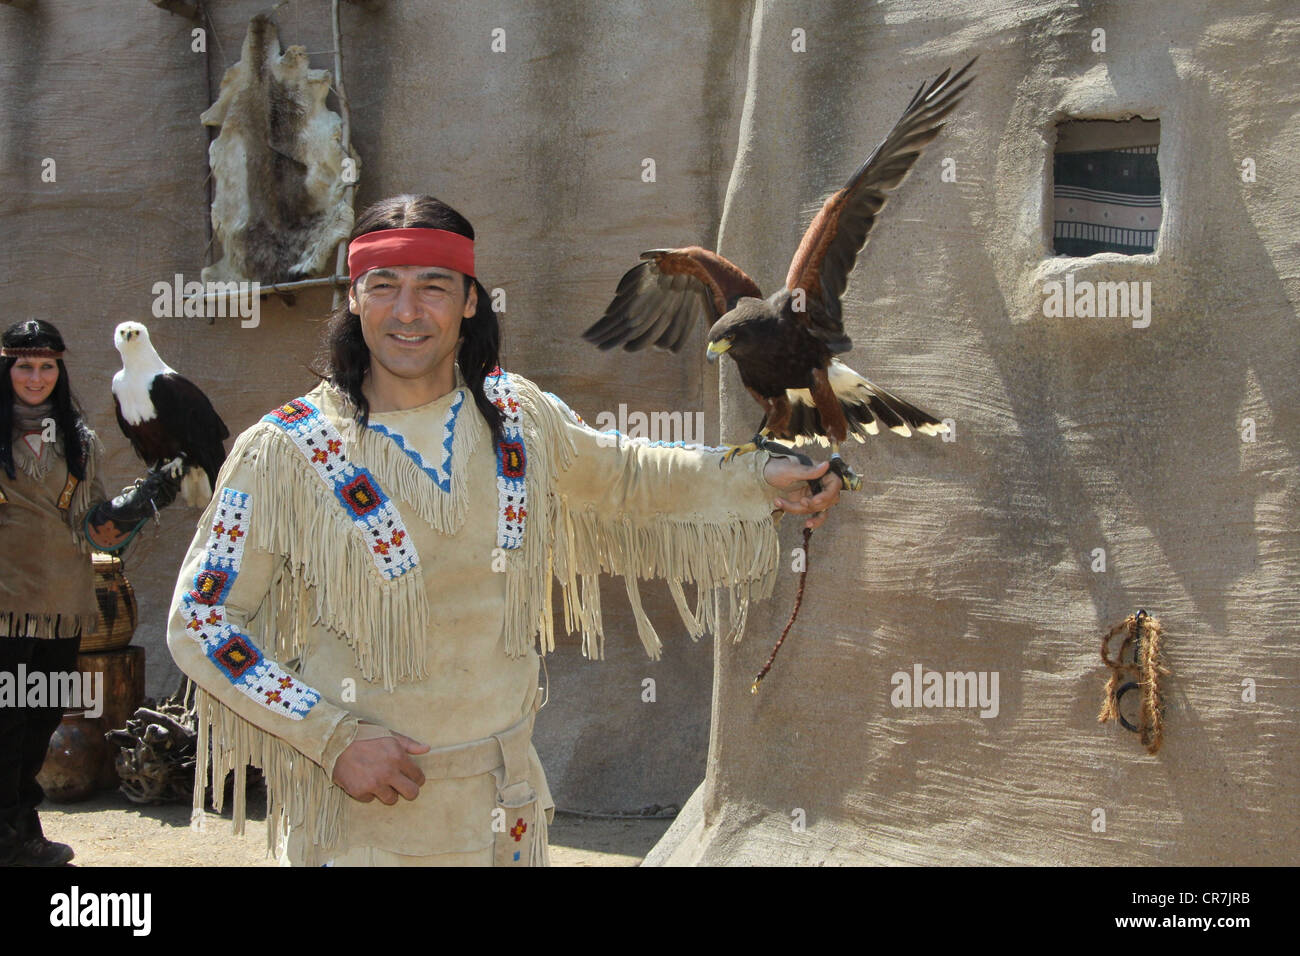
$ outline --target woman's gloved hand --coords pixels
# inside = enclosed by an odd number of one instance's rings
[[[111,552],[121,551],[147,520],[172,502],[180,491],[181,481],[164,467],[150,469],[143,478],[109,501],[100,502],[90,510],[85,521],[85,534],[95,549]]]

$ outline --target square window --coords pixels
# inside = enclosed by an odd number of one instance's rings
[[[1052,252],[1059,256],[1088,256],[1103,252],[1137,255],[1154,253],[1162,215],[1158,161],[1159,121],[1136,118],[1125,121],[1097,120],[1070,120],[1058,125],[1053,167],[1053,199]]]

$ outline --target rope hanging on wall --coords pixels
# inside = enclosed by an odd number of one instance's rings
[[[1140,735],[1140,740],[1151,755],[1160,751],[1164,736],[1163,701],[1160,680],[1171,673],[1162,663],[1163,632],[1159,620],[1152,617],[1144,610],[1139,610],[1111,629],[1103,638],[1101,644],[1101,658],[1112,672],[1105,688],[1103,702],[1098,718],[1099,723],[1116,720],[1127,729]],[[1135,689],[1142,691],[1138,726],[1133,726],[1120,711],[1120,703],[1125,693]],[[1115,659],[1110,656],[1110,641],[1121,633],[1125,635]]]

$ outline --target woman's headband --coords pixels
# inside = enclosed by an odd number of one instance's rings
[[[473,239],[445,230],[425,228],[401,228],[375,231],[361,235],[349,243],[348,262],[350,281],[354,282],[371,269],[389,266],[440,266],[474,277]]]
[[[45,347],[0,347],[0,357],[7,358],[45,358],[60,359],[64,356],[64,352]]]

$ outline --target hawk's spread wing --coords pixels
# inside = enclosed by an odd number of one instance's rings
[[[703,323],[707,329],[730,309],[739,298],[747,296],[761,298],[761,293],[752,279],[724,257],[698,246],[653,250],[641,254],[644,262],[632,268],[622,277],[615,296],[602,318],[583,333],[583,338],[605,350],[621,345],[626,351],[637,351],[648,345],[676,352],[681,349],[691,329]]]
[[[844,339],[840,300],[857,257],[887,199],[887,195],[905,179],[926,146],[937,137],[946,119],[973,78],[959,82],[976,60],[972,60],[950,77],[947,69],[927,87],[923,83],[892,130],[843,187],[827,199],[806,232],[793,259],[785,282],[788,290],[802,289],[809,299],[821,305],[796,314],[806,322],[814,335],[830,342]]]

